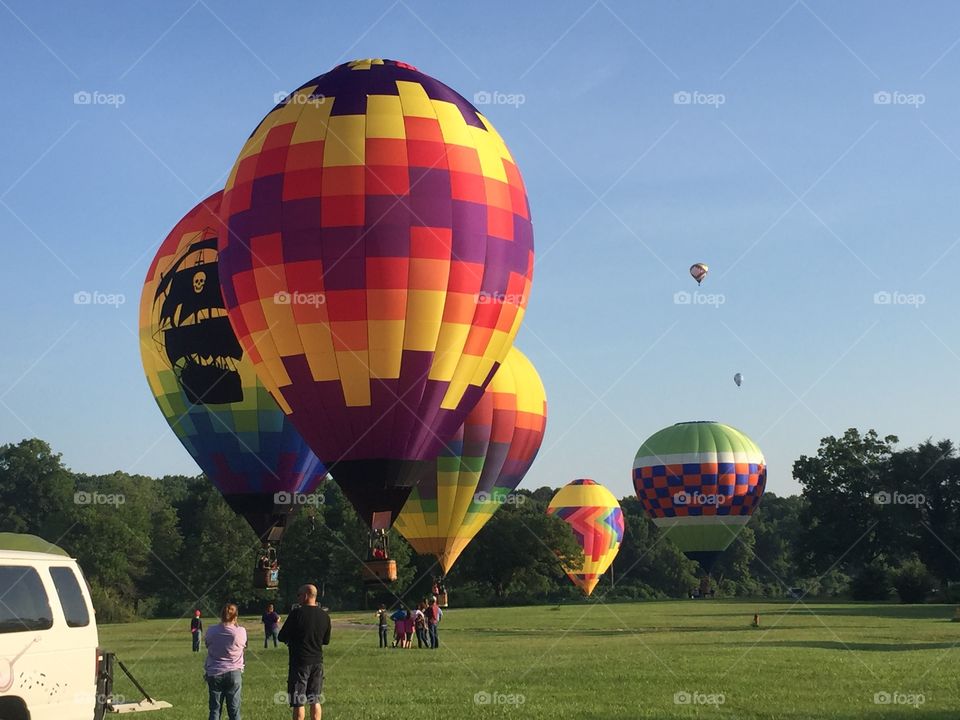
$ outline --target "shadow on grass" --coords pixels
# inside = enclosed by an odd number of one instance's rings
[[[871,643],[861,642],[845,643],[838,641],[766,641],[759,643],[757,647],[776,647],[820,649],[845,651],[892,652],[922,651],[931,650],[944,650],[956,647],[958,643],[954,642],[908,643]]]

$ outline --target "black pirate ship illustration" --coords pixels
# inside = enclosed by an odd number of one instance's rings
[[[230,325],[221,295],[218,269],[217,240],[212,230],[204,230],[198,240],[190,243],[161,277],[154,300],[154,313],[159,315],[158,330],[154,337],[168,360],[189,402],[195,404],[222,404],[238,402],[243,399],[243,389],[237,366],[242,357],[242,349]]]

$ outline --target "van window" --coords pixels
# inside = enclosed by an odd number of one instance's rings
[[[70,567],[51,567],[50,572],[62,605],[68,627],[83,627],[88,625],[90,621],[87,605],[76,576]]]
[[[8,633],[48,629],[52,627],[52,615],[47,595],[39,575],[34,568],[26,566],[2,566],[0,570],[0,633]]]

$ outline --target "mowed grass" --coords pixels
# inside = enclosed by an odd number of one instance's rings
[[[326,653],[325,718],[375,719],[572,718],[913,718],[954,720],[960,716],[960,623],[952,623],[953,607],[850,604],[752,603],[708,600],[486,609],[448,609],[441,624],[439,651],[378,649],[373,613],[335,612],[332,642]],[[116,652],[151,694],[176,706],[152,715],[160,720],[185,720],[204,716],[207,699],[202,674],[203,653],[190,653],[189,620],[162,620],[101,627],[101,645]],[[243,713],[248,720],[288,717],[288,709],[275,698],[285,691],[287,651],[262,648],[262,634],[256,619],[243,619],[250,633],[243,690]],[[137,694],[125,679],[117,679],[116,691],[129,697]],[[893,702],[876,704],[875,695],[885,693]],[[754,612],[760,612],[760,629],[750,627]]]

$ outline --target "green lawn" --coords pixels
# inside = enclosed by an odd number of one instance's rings
[[[621,718],[940,718],[954,720],[960,716],[960,623],[950,623],[953,607],[844,604],[747,603],[710,600],[488,609],[448,609],[441,625],[441,650],[378,650],[372,613],[334,613],[333,641],[326,655],[325,718],[416,720],[420,718]],[[189,619],[101,627],[101,645],[116,652],[154,696],[171,702],[176,708],[151,715],[159,720],[183,720],[205,716],[206,692],[202,677],[202,655],[190,653]],[[246,720],[288,717],[286,706],[275,702],[276,693],[285,691],[286,651],[262,649],[262,636],[255,619],[243,621],[251,632],[243,690],[243,709]],[[118,679],[116,692],[133,695],[132,686]],[[749,627],[755,610],[761,613],[761,628]],[[875,704],[879,692],[899,703]]]

